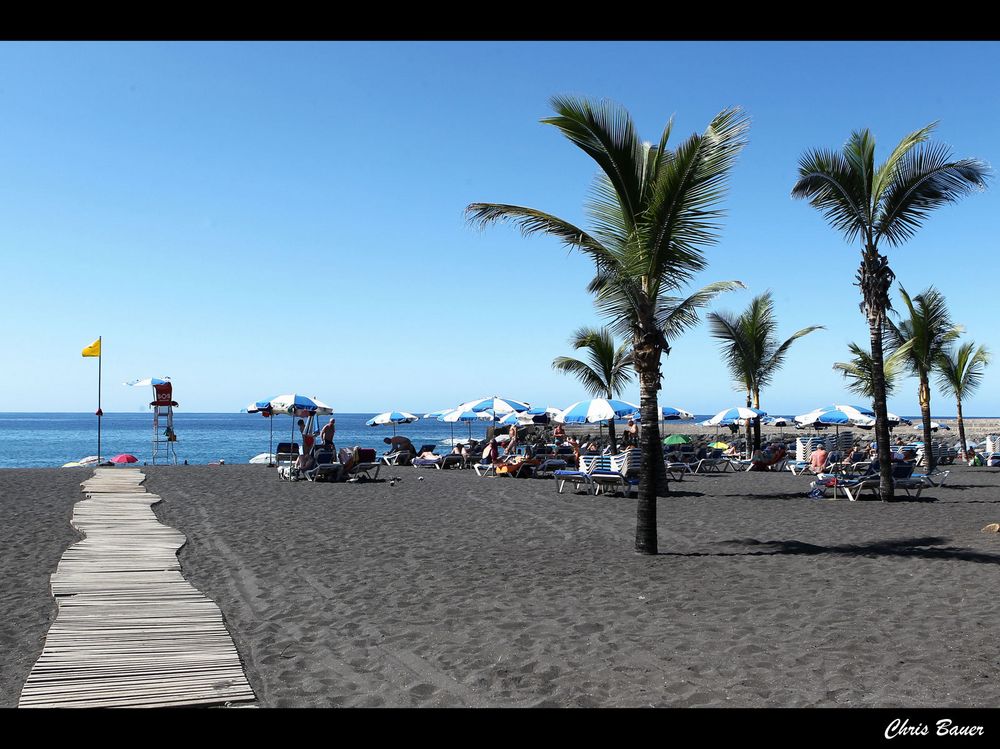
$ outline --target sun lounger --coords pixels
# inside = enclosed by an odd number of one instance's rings
[[[275,461],[278,466],[285,466],[295,463],[299,455],[299,447],[298,443],[292,442],[288,443],[282,442],[276,446],[275,457]]]
[[[393,466],[404,465],[409,465],[412,461],[415,455],[411,451],[405,450],[392,451],[381,456],[381,460],[384,464]]]
[[[557,470],[553,474],[557,484],[557,493],[562,493],[566,484],[571,482],[574,486],[574,491],[578,491],[581,485],[585,486],[588,494],[594,485],[590,475],[597,469],[602,468],[607,471],[611,471],[611,463],[610,456],[580,456],[580,470]]]
[[[376,480],[382,464],[378,461],[378,457],[375,449],[369,448],[355,448],[356,455],[357,459],[346,472],[347,480],[352,481],[356,481],[362,478],[369,480]]]
[[[303,472],[305,478],[312,481],[340,481],[342,477],[344,467],[336,458],[335,454],[331,451],[325,451],[321,450],[316,452],[315,456],[316,466],[312,469]]]

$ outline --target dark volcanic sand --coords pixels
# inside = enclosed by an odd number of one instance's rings
[[[1000,705],[1000,658],[996,646],[1000,535],[979,532],[986,523],[1000,522],[1000,471],[959,467],[944,488],[927,490],[919,502],[812,501],[804,496],[810,479],[783,474],[699,475],[671,485],[675,496],[658,501],[660,556],[634,554],[635,499],[556,494],[553,481],[478,478],[471,472],[397,468],[382,474],[404,477],[400,484],[323,484],[279,482],[272,469],[255,466],[147,467],[147,488],[165,499],[156,509],[161,520],[188,536],[180,555],[185,576],[220,605],[262,706],[962,706]],[[52,605],[46,578],[73,536],[67,520],[84,471],[7,471],[2,508],[12,556],[5,554],[3,706],[13,705],[40,646]],[[21,494],[8,492],[12,480],[25,486]],[[24,502],[39,512],[11,511]]]

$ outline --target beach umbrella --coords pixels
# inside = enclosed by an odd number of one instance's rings
[[[396,433],[396,424],[402,424],[416,422],[420,418],[407,412],[392,411],[382,413],[365,422],[367,426],[376,426],[388,424],[393,424],[394,437]]]
[[[742,406],[731,408],[721,411],[707,421],[707,425],[725,425],[737,423],[741,419],[755,419],[767,416],[765,411]]]
[[[447,408],[436,411],[430,412],[423,414],[422,418],[427,419],[436,419],[444,414],[449,412],[454,409]]]
[[[273,417],[273,410],[269,400],[263,400],[261,401],[256,401],[248,405],[245,410],[248,413],[260,413],[263,417],[268,418]],[[273,418],[269,422],[269,450],[268,455],[273,455]],[[268,465],[272,465],[273,461],[268,460]]]
[[[660,410],[660,421],[685,420],[691,420],[695,416],[686,410],[670,407],[662,407]],[[641,422],[641,414],[638,410],[627,417]]]
[[[950,431],[950,427],[946,425],[937,422],[931,421],[930,424],[931,431],[934,432],[940,429]],[[922,430],[923,427],[921,422],[912,424],[912,428],[915,430]]]
[[[282,413],[297,417],[321,415],[329,415],[333,413],[333,409],[329,406],[315,398],[311,398],[300,394],[291,393],[277,396],[269,401],[273,413]]]
[[[593,423],[606,421],[617,418],[624,418],[639,409],[635,404],[615,399],[606,399],[598,398],[576,402],[564,409],[554,416],[554,420],[560,423]]]
[[[463,411],[468,410],[479,412],[491,412],[493,421],[500,417],[512,412],[521,412],[526,411],[530,408],[530,404],[497,396],[493,396],[470,401],[461,404],[456,408]]]
[[[663,445],[690,444],[692,441],[690,437],[680,434],[671,434],[663,440]]]
[[[475,421],[483,421],[492,420],[493,416],[492,413],[471,411],[471,409],[460,409],[456,408],[443,414],[436,419],[453,425],[457,422],[464,422],[468,423],[469,429],[469,438],[471,441],[471,424]],[[452,428],[452,438],[453,436],[453,426]]]
[[[729,444],[722,441],[717,441],[712,443],[707,446],[714,449],[722,449],[724,450],[729,448]]]
[[[308,419],[306,427],[307,431],[311,430],[315,416],[320,415],[329,415],[333,413],[333,408],[315,398],[293,393],[276,396],[268,401],[272,414],[285,414],[293,417],[291,428],[292,442],[294,438],[295,417],[304,417]]]
[[[112,463],[119,464],[124,464],[137,463],[138,459],[134,455],[128,454],[119,454],[110,459]]]
[[[513,412],[529,411],[530,404],[510,399],[502,398],[498,396],[493,396],[465,402],[456,407],[456,410],[481,412],[492,411],[495,416],[501,416]]]

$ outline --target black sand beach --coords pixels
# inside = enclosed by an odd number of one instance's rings
[[[782,474],[699,475],[671,485],[675,496],[659,500],[660,556],[634,554],[635,499],[556,494],[553,481],[477,478],[474,473],[397,468],[382,473],[404,478],[395,485],[284,483],[264,466],[191,466],[146,468],[148,490],[163,496],[157,515],[189,539],[179,554],[186,577],[221,607],[261,706],[487,706],[992,707],[1000,703],[1000,658],[996,651],[996,585],[1000,572],[1000,535],[979,532],[987,523],[1000,522],[1000,470],[955,468],[944,488],[926,490],[920,500],[894,503],[808,500],[808,479]],[[0,706],[14,706],[55,611],[47,583],[59,557],[76,536],[68,520],[87,469],[5,470],[0,520],[7,542],[2,564],[4,611]]]

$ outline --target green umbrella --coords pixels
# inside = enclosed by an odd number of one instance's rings
[[[692,442],[691,438],[685,435],[679,434],[672,434],[663,440],[663,444],[667,445],[684,444],[688,444]]]

